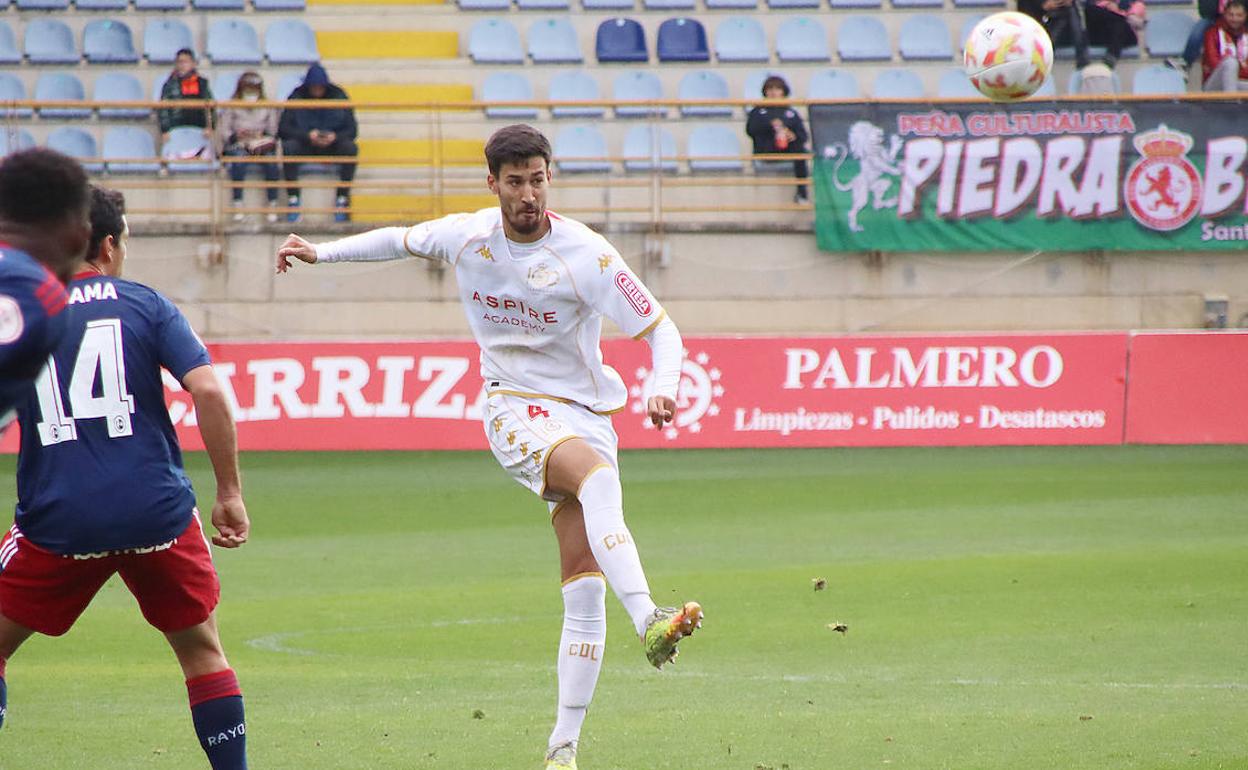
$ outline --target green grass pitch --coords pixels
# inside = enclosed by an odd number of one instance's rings
[[[583,770],[934,768],[940,769],[1248,768],[1248,447],[648,452],[622,456],[627,512],[658,601],[698,598],[707,608],[706,629],[683,644],[680,664],[661,673],[648,668],[622,611],[610,596],[607,660],[582,741]],[[247,695],[251,765],[260,769],[430,768],[477,770],[539,768],[554,709],[554,665],[561,613],[555,546],[542,504],[503,475],[485,453],[260,454],[243,458],[254,539],[240,551],[215,553],[224,586],[220,617],[226,648]],[[33,638],[8,664],[10,718],[0,736],[0,769],[206,768],[192,732],[180,673],[161,636],[146,626],[124,587],[114,580],[64,639]],[[203,501],[213,488],[204,456],[188,459]]]

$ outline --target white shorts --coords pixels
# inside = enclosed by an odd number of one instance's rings
[[[583,406],[544,398],[495,393],[488,397],[485,410],[484,427],[492,452],[500,464],[516,481],[551,503],[551,510],[566,497],[546,488],[546,464],[550,454],[557,446],[573,438],[583,439],[618,471],[618,439],[609,416],[593,412]]]

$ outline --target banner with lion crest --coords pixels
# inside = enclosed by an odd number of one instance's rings
[[[1226,101],[1070,102],[1026,102],[1012,105],[903,103],[812,105],[811,110],[818,244],[824,250],[936,251],[1047,250],[1175,250],[1242,249],[1248,246],[1248,174],[1247,103],[1230,97]]]

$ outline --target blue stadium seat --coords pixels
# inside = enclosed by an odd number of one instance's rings
[[[549,101],[597,101],[602,99],[597,80],[582,70],[567,70],[559,73],[552,77],[549,87]],[[551,111],[554,118],[578,117],[583,118],[602,118],[606,112],[601,106],[567,107],[554,107]]]
[[[270,23],[265,32],[265,51],[270,64],[310,64],[321,60],[315,34],[307,23],[299,19],[283,19]]]
[[[662,84],[657,76],[647,71],[632,70],[618,74],[613,82],[613,100],[619,102],[653,102],[664,99]],[[667,109],[661,106],[616,106],[615,111],[616,116],[622,118],[651,117],[666,117]]]
[[[688,73],[682,77],[679,83],[677,96],[681,100],[701,100],[714,99],[731,100],[729,85],[722,76],[713,70],[696,70]],[[724,104],[722,105],[692,105],[680,107],[682,116],[691,117],[732,117],[734,107]]]
[[[812,76],[808,90],[808,99],[858,99],[861,95],[859,84],[853,73],[845,70],[830,69],[819,71]]]
[[[20,129],[15,132],[10,128],[0,128],[0,156],[4,156],[14,152],[33,148],[37,145],[31,133],[25,129]]]
[[[92,100],[98,102],[141,101],[146,99],[142,86],[134,75],[126,72],[110,72],[99,75],[95,81],[92,93]],[[147,119],[151,117],[151,110],[136,108],[101,108],[97,111],[101,119]]]
[[[666,20],[660,25],[657,37],[656,52],[660,62],[669,61],[702,62],[709,61],[710,57],[705,30],[701,23],[693,19],[681,17]]]
[[[574,63],[581,63],[583,59],[577,34],[567,17],[556,17],[534,21],[528,29],[529,55],[533,62],[541,64]]]
[[[1190,0],[1152,0],[1148,5],[1180,5],[1189,6],[1191,5]]]
[[[53,130],[48,134],[46,142],[47,147],[82,161],[99,157],[96,140],[91,134],[80,128],[69,126],[63,126]],[[102,162],[83,162],[84,168],[90,173],[101,173],[105,169]]]
[[[76,47],[73,33],[67,25],[58,20],[47,18],[35,18],[26,25],[24,43],[25,55],[32,64],[76,64],[81,60]]]
[[[480,101],[492,102],[509,101],[535,101],[533,86],[526,76],[517,72],[501,71],[491,73],[482,84],[478,97]],[[487,107],[484,114],[489,118],[522,119],[537,119],[538,109],[531,107]]]
[[[192,0],[192,6],[194,10],[221,10],[240,11],[245,10],[245,0]]]
[[[149,20],[145,28],[143,42],[144,55],[150,63],[159,64],[172,63],[176,58],[176,52],[184,48],[193,50],[194,46],[192,34],[188,26],[180,20],[170,17],[164,17]]]
[[[260,64],[263,60],[259,38],[254,28],[243,19],[219,19],[210,25],[207,36],[206,53],[209,59],[215,64],[227,63],[238,64]]]
[[[618,10],[632,10],[636,7],[634,0],[581,0],[582,8],[587,11]]]
[[[1153,64],[1143,67],[1135,72],[1132,88],[1132,93],[1138,95],[1179,95],[1187,92],[1187,84],[1181,73],[1169,67],[1162,65]]]
[[[9,101],[24,100],[28,97],[24,83],[17,77],[8,73],[0,73],[0,103]],[[11,109],[0,107],[0,117],[9,118],[28,118],[33,115],[33,111],[30,107],[15,108]],[[0,126],[0,132],[7,130]]]
[[[761,92],[762,86],[768,77],[775,76],[781,77],[787,82],[791,82],[788,77],[784,73],[773,70],[755,70],[747,74],[744,83],[742,94],[742,98],[746,100],[762,98]]]
[[[776,51],[778,59],[782,62],[825,62],[831,59],[827,31],[819,21],[806,17],[795,17],[787,20],[778,28],[776,38]]]
[[[716,56],[720,62],[765,62],[770,60],[770,53],[764,31],[760,23],[754,18],[745,16],[733,16],[720,23],[716,30],[715,45]]]
[[[943,71],[938,81],[937,92],[937,97],[976,99],[987,99],[974,86],[962,68],[951,68]]]
[[[517,8],[522,11],[533,10],[560,11],[566,11],[570,9],[570,5],[569,0],[516,0]]]
[[[892,4],[894,8],[938,8],[943,6],[945,0],[892,0]]]
[[[40,75],[35,86],[34,99],[42,101],[84,101],[86,97],[84,86],[78,78],[71,74],[59,72],[48,72]],[[41,117],[53,119],[85,119],[90,117],[91,110],[87,108],[57,107],[55,108],[41,108],[39,112]]]
[[[892,51],[887,32],[883,24],[878,18],[866,16],[851,16],[845,18],[838,31],[838,53],[844,61],[886,61],[892,59]]]
[[[22,54],[17,45],[16,38],[12,29],[6,22],[0,21],[0,64],[19,64],[22,59]]]
[[[187,6],[187,0],[134,0],[135,8],[139,10],[151,11],[172,10],[184,10]]]
[[[128,10],[129,0],[75,0],[75,6],[77,10],[120,11]]]
[[[880,8],[882,4],[882,0],[830,0],[830,6],[834,9],[851,9],[874,8]]]
[[[473,25],[469,34],[469,55],[475,63],[506,64],[521,64],[525,61],[519,34],[515,27],[505,19],[491,18],[482,20]]]
[[[597,29],[596,38],[596,57],[599,63],[620,62],[647,62],[649,58],[644,30],[638,21],[625,18],[613,18],[602,22]]]
[[[959,55],[963,54],[965,43],[975,26],[987,16],[983,14],[977,14],[965,18],[960,30],[957,42]]]
[[[647,10],[662,10],[666,11],[683,10],[694,10],[696,6],[695,0],[643,0],[643,7]]]
[[[696,173],[703,172],[732,172],[739,173],[743,171],[743,163],[741,159],[741,149],[738,132],[726,126],[713,124],[697,126],[690,132],[687,145],[687,153],[690,170]]]
[[[457,0],[458,7],[462,10],[469,11],[506,11],[510,9],[511,5],[511,0]]]
[[[1187,38],[1196,20],[1186,13],[1177,11],[1162,11],[1150,15],[1145,37],[1146,47],[1150,56],[1156,57],[1179,56],[1183,53]]]
[[[622,154],[625,172],[643,172],[660,171],[669,173],[678,171],[676,143],[672,134],[665,128],[656,124],[633,126],[625,136]]]
[[[1057,92],[1053,75],[1050,75],[1032,97],[1033,99],[1038,98],[1053,97],[1057,96]]]
[[[89,22],[85,27],[83,33],[83,53],[88,63],[137,63],[140,57],[135,49],[131,30],[125,23],[110,19],[102,19]]]
[[[1076,69],[1071,74],[1067,83],[1067,94],[1071,95],[1080,94],[1082,83],[1082,74],[1080,70]],[[1122,93],[1120,78],[1116,69],[1111,72],[1112,87],[1113,93]]]
[[[154,174],[161,171],[152,134],[146,129],[129,126],[111,127],[105,134],[103,139],[102,156],[110,173],[133,173]]]
[[[758,4],[758,0],[705,0],[707,10],[722,10],[726,9],[741,10],[749,10],[757,8]]]
[[[972,8],[1001,7],[1006,6],[1006,0],[954,0],[954,4],[955,8]]]
[[[767,0],[768,7],[772,9],[804,9],[819,8],[821,5],[821,0]]]
[[[168,171],[172,174],[193,173],[205,173],[213,171],[217,165],[213,152],[211,140],[203,135],[203,131],[195,127],[174,127],[170,132],[162,148],[161,155],[167,162]]]
[[[257,11],[302,11],[306,9],[306,0],[252,0],[253,7]]]
[[[612,163],[607,159],[609,155],[605,138],[598,129],[590,125],[575,125],[562,128],[555,137],[552,148],[556,167],[562,172],[585,173],[605,173],[611,171]]]
[[[69,0],[16,0],[15,5],[19,11],[36,10],[52,11],[59,10],[68,10],[70,5]]]
[[[930,14],[922,14],[909,17],[901,26],[898,47],[903,60],[925,60],[948,61],[954,57],[950,31],[943,18]]]
[[[923,84],[918,75],[910,69],[893,68],[881,71],[874,80],[871,94],[873,98],[886,98],[919,99],[925,96]]]
[[[272,98],[276,100],[283,101],[287,99],[293,91],[302,85],[304,73],[294,72],[283,75],[278,81],[277,87],[272,94]]]
[[[227,100],[231,98],[243,73],[240,69],[215,70],[208,76],[211,88],[215,98],[219,100]]]

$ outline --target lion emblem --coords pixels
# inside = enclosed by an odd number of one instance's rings
[[[897,207],[897,197],[885,198],[894,177],[900,177],[901,171],[896,164],[903,144],[899,135],[892,134],[887,151],[884,146],[884,135],[882,129],[868,121],[858,121],[851,125],[848,137],[848,147],[838,142],[825,151],[832,157],[838,157],[832,176],[833,183],[839,191],[852,193],[852,203],[847,218],[851,232],[861,232],[864,228],[858,223],[858,215],[870,202],[875,210]],[[860,163],[859,173],[845,184],[840,179],[840,169],[845,160],[851,156]]]

